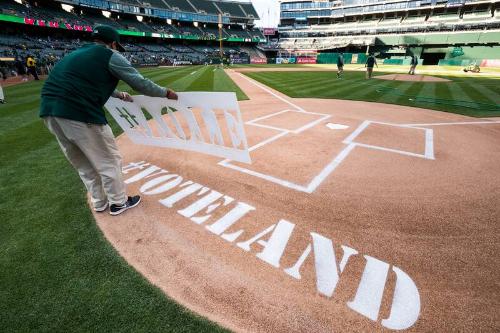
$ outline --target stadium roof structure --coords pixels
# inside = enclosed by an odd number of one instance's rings
[[[58,2],[80,6],[133,14],[190,21],[209,22],[216,22],[213,17],[223,16],[223,23],[237,22],[249,24],[253,24],[253,21],[260,19],[251,1],[244,2],[217,0],[108,0],[56,0]]]

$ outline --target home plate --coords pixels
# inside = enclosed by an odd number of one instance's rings
[[[349,128],[349,126],[345,125],[329,123],[325,126],[329,128],[329,129],[336,130],[341,130]]]

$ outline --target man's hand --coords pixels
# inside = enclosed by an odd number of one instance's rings
[[[119,98],[124,101],[131,102],[133,102],[133,99],[131,95],[126,92],[120,92],[120,96]]]
[[[166,95],[167,99],[176,100],[178,100],[178,96],[177,95],[173,90],[169,89],[167,89],[167,93]]]

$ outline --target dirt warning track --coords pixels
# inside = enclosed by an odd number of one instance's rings
[[[351,101],[308,99],[291,99],[237,72],[229,71],[231,77],[251,99],[240,103],[253,164],[245,164],[192,153],[133,145],[124,135],[118,138],[129,193],[142,193],[143,204],[119,217],[96,213],[97,223],[111,243],[129,263],[168,295],[194,311],[238,332],[310,332],[408,330],[413,331],[495,331],[499,329],[499,260],[500,180],[496,175],[500,161],[500,121],[479,119],[410,107]]]

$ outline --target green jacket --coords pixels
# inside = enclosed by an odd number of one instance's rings
[[[136,90],[146,95],[160,97],[166,96],[166,89],[143,77],[122,55],[100,44],[88,44],[69,54],[56,64],[45,83],[42,90],[40,117],[53,116],[74,120],[87,123],[102,124],[107,123],[103,107],[109,98],[116,95],[115,90],[120,78]]]

